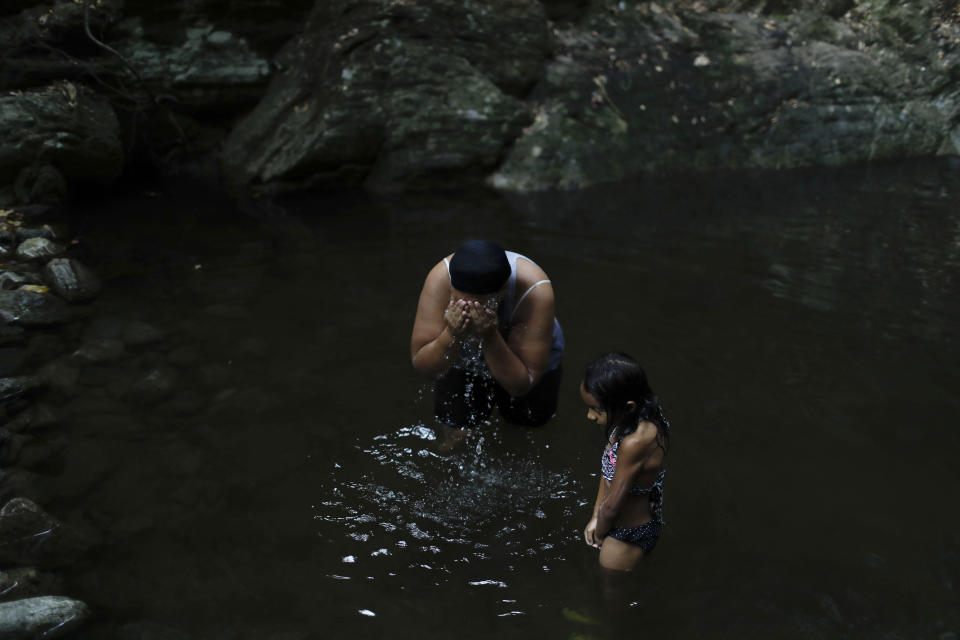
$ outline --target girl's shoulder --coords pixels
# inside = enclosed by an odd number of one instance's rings
[[[621,453],[633,454],[643,457],[660,449],[658,441],[658,429],[654,423],[647,421],[641,421],[636,430],[622,438],[619,449]]]

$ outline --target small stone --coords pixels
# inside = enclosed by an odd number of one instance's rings
[[[17,247],[16,253],[17,257],[27,260],[52,258],[61,254],[65,251],[63,246],[48,239],[41,237],[27,239]]]
[[[102,289],[102,283],[99,277],[89,268],[77,260],[66,258],[55,258],[47,263],[44,269],[44,278],[55,293],[69,302],[79,302],[88,301],[96,297]]]

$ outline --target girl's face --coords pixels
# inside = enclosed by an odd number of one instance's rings
[[[601,426],[606,426],[608,422],[607,412],[601,409],[600,404],[594,396],[586,391],[582,382],[579,389],[582,398],[587,407],[587,419]]]

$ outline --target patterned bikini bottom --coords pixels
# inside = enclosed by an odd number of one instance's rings
[[[607,534],[612,537],[626,543],[635,545],[640,547],[648,554],[652,552],[658,541],[662,528],[663,523],[660,521],[652,520],[635,527],[625,528],[614,527],[610,529]]]

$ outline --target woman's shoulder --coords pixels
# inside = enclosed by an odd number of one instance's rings
[[[549,277],[543,269],[530,259],[525,256],[518,254],[516,265],[516,276],[518,285],[525,288],[543,280],[549,280]]]

